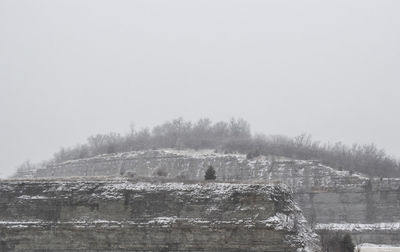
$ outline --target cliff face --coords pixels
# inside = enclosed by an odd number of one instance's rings
[[[359,184],[351,186],[338,188],[334,187],[321,188],[318,190],[313,190],[306,192],[297,192],[295,197],[297,202],[305,213],[306,217],[312,224],[319,223],[341,223],[345,222],[352,223],[367,223],[390,222],[398,222],[400,219],[400,193],[398,185],[398,180],[382,179],[375,178],[370,180],[361,180]]]
[[[400,243],[400,223],[387,223],[365,224],[344,223],[336,224],[317,224],[316,229],[320,235],[322,240],[322,244],[328,244],[330,240],[335,238],[339,234],[347,233],[352,235],[353,241],[357,244],[367,243],[378,244],[394,244],[398,246]]]
[[[296,251],[309,245],[317,250],[315,243],[316,236],[307,227],[299,209],[295,204],[288,189],[281,186],[213,183],[199,184],[165,183],[160,184],[144,183],[134,183],[124,180],[84,180],[80,181],[64,180],[4,181],[0,182],[0,251],[117,251],[283,251]]]
[[[82,176],[120,176],[128,173],[132,173],[139,177],[153,177],[162,176],[167,178],[189,180],[204,180],[205,171],[211,164],[215,169],[219,181],[284,182],[296,191],[308,190],[313,188],[326,187],[336,187],[352,185],[359,185],[361,176],[352,176],[347,172],[338,171],[323,165],[316,161],[292,160],[278,160],[261,157],[248,160],[245,155],[235,154],[222,154],[209,151],[170,150],[155,150],[114,154],[97,156],[92,158],[68,161],[49,165],[45,168],[39,169],[34,173],[32,177],[59,177]],[[23,174],[15,176],[23,179]]]
[[[368,178],[359,174],[351,174],[347,171],[338,171],[315,161],[273,159],[261,156],[253,159],[247,159],[245,155],[233,154],[221,154],[210,151],[200,151],[157,150],[153,151],[133,152],[101,156],[51,165],[34,173],[35,177],[99,176],[116,177],[128,174],[142,179],[147,178],[161,177],[166,180],[203,181],[205,171],[211,164],[216,170],[217,180],[231,182],[256,184],[277,183],[283,183],[289,186],[294,193],[295,200],[302,210],[306,218],[312,227],[316,227],[324,241],[336,240],[338,234],[351,233],[355,242],[385,242],[391,244],[398,244],[398,237],[396,232],[378,229],[372,230],[368,228],[364,230],[362,225],[356,232],[343,229],[335,229],[329,230],[330,225],[354,224],[368,224],[378,228],[383,224],[396,227],[400,222],[400,179]],[[323,228],[319,228],[324,224],[330,224]]]
[[[394,179],[370,179],[357,174],[351,174],[346,171],[338,171],[314,161],[292,160],[273,160],[263,157],[248,160],[244,155],[220,154],[209,151],[197,152],[191,151],[162,150],[158,151],[151,151],[135,152],[101,156],[51,165],[36,172],[35,177],[101,176],[119,176],[127,173],[131,173],[139,177],[164,177],[172,179],[193,180],[204,180],[204,172],[210,164],[214,167],[219,181],[233,181],[253,183],[286,183],[295,193],[295,198],[303,210],[306,217],[312,224],[338,222],[368,223],[379,222],[392,222],[400,220],[400,199],[399,194],[400,180]]]

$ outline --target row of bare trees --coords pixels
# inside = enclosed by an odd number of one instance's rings
[[[130,133],[123,135],[115,133],[105,134],[99,134],[88,138],[87,143],[70,148],[63,148],[54,155],[54,162],[60,162],[73,159],[78,159],[97,155],[139,150],[165,148],[190,148],[194,149],[217,148],[222,147],[231,141],[236,141],[251,140],[250,126],[244,119],[232,119],[228,122],[220,122],[214,123],[209,119],[202,119],[195,123],[178,118],[155,127],[151,129],[147,128],[140,130],[136,130],[131,125]]]
[[[318,160],[325,164],[341,170],[348,170],[354,172],[360,172],[371,176],[388,177],[394,176],[400,178],[400,165],[397,159],[390,156],[382,149],[377,148],[375,144],[367,144],[363,145],[355,144],[348,146],[340,142],[333,144],[324,144],[317,141],[313,141],[310,135],[303,134],[293,138],[285,136],[269,136],[259,135],[252,138],[252,151],[260,154],[282,156],[293,158],[309,160]]]
[[[384,150],[377,148],[374,144],[348,146],[339,142],[335,144],[323,144],[317,141],[313,141],[310,135],[304,134],[293,138],[279,135],[268,136],[264,135],[252,135],[249,123],[242,119],[232,119],[227,122],[222,121],[214,123],[209,119],[202,119],[194,123],[179,118],[154,127],[137,130],[133,126],[128,134],[123,135],[115,133],[97,135],[89,137],[86,143],[72,148],[63,148],[54,154],[53,162],[62,162],[68,160],[84,158],[104,154],[150,149],[169,148],[185,148],[200,149],[211,148],[221,152],[238,152],[246,154],[251,158],[260,155],[270,155],[309,160],[313,159],[318,160],[330,166],[340,169],[361,172],[373,176],[387,177],[392,176],[400,177],[400,167],[397,160],[387,155]]]

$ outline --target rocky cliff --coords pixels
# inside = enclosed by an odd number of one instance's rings
[[[140,178],[160,177],[167,180],[196,181],[203,181],[205,171],[210,164],[216,169],[217,180],[229,182],[258,184],[281,183],[288,185],[295,194],[295,199],[312,227],[322,224],[337,223],[345,223],[368,224],[379,226],[381,222],[391,225],[397,225],[400,221],[400,180],[387,178],[369,178],[360,174],[353,174],[347,171],[339,171],[315,161],[281,159],[262,156],[248,160],[245,155],[215,153],[211,151],[170,150],[154,150],[152,151],[133,152],[99,156],[87,159],[77,160],[50,165],[38,170],[29,176],[40,177],[99,176],[115,177],[127,175]],[[381,234],[386,234],[389,238],[388,232],[365,230],[365,234],[371,241],[380,240]],[[359,230],[357,234],[353,232],[355,238],[362,236],[364,232]],[[398,239],[386,239],[394,244]],[[347,232],[338,229],[331,232]],[[317,229],[321,232],[326,229]],[[376,239],[372,237],[376,233]]]
[[[199,152],[184,150],[157,150],[106,155],[54,164],[36,171],[35,177],[101,176],[119,176],[129,173],[139,177],[159,177],[189,181],[195,181],[204,180],[204,172],[210,164],[215,168],[218,181],[232,181],[250,183],[283,183],[289,186],[295,193],[296,200],[302,208],[307,219],[312,223],[330,223],[347,222],[358,223],[395,222],[400,220],[400,179],[370,178],[357,174],[351,174],[347,171],[338,171],[315,161],[293,160],[274,159],[261,156],[253,159],[247,159],[245,155],[235,154],[223,154],[206,151]]]
[[[19,251],[149,251],[264,251],[285,252],[306,250],[312,248],[317,252],[316,235],[306,226],[306,222],[299,209],[295,204],[288,188],[281,186],[220,183],[185,184],[181,183],[135,183],[120,179],[87,180],[44,180],[0,181],[0,252]]]

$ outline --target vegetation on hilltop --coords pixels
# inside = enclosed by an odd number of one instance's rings
[[[272,135],[252,134],[249,123],[242,119],[232,119],[227,122],[222,121],[214,123],[209,119],[202,119],[194,123],[179,118],[154,127],[151,129],[147,128],[140,130],[135,130],[132,126],[130,132],[124,135],[116,133],[100,134],[89,137],[86,143],[70,148],[61,148],[50,162],[59,162],[90,157],[102,154],[106,154],[150,149],[169,148],[184,149],[182,148],[203,149],[210,148],[222,152],[228,153],[237,152],[245,154],[251,159],[259,155],[269,155],[308,160],[318,160],[327,165],[340,169],[361,172],[373,176],[387,177],[391,176],[400,177],[400,166],[398,161],[386,154],[384,150],[377,148],[374,144],[362,145],[355,144],[350,147],[339,142],[334,144],[324,144],[312,140],[311,136],[303,134],[294,138],[280,135]]]

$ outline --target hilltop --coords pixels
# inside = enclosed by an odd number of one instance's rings
[[[261,155],[303,160],[316,160],[323,164],[339,170],[344,170],[352,172],[360,172],[370,176],[387,177],[400,177],[400,166],[398,161],[385,153],[386,152],[372,144],[347,146],[339,142],[334,144],[323,144],[317,141],[313,141],[310,135],[304,134],[294,137],[290,137],[279,135],[252,134],[249,123],[242,119],[233,119],[227,122],[222,121],[214,123],[208,119],[202,119],[196,122],[186,121],[179,118],[154,127],[137,130],[133,126],[128,134],[122,135],[117,133],[101,134],[89,137],[86,143],[79,144],[74,147],[62,148],[54,154],[54,157],[39,164],[24,163],[18,168],[19,173],[43,166],[60,163],[67,161],[89,158],[107,154],[115,155],[126,152],[155,150],[168,148],[177,149],[193,149],[199,151],[206,149],[213,149],[215,153],[232,154],[236,153],[245,155],[250,159]]]

